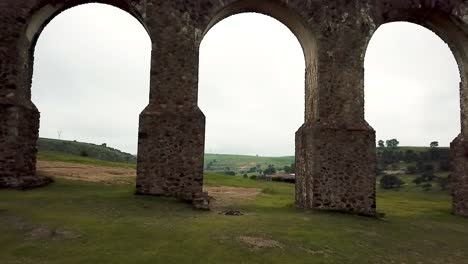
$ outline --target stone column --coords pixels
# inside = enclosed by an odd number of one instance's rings
[[[468,216],[468,107],[468,92],[467,73],[461,70],[462,76],[462,81],[460,84],[461,119],[461,132],[450,144],[452,164],[451,173],[451,186],[453,198],[453,212],[455,215]]]
[[[440,31],[442,36],[448,44],[454,55],[459,67],[461,80],[459,90],[460,88],[461,133],[450,143],[451,155],[451,187],[453,198],[453,212],[455,215],[468,216],[468,59],[467,55],[468,49],[468,38],[465,32],[468,28],[468,3],[465,1],[454,1],[450,9],[450,15],[445,20],[439,21],[441,24],[437,26]],[[451,21],[460,21],[456,24]]]
[[[375,166],[376,162],[375,143],[375,132],[364,119],[364,72],[363,65],[366,46],[371,33],[371,23],[366,16],[361,14],[364,7],[359,7],[355,10],[349,9],[346,15],[340,13],[342,9],[337,7],[323,18],[317,41],[318,42],[316,62],[307,65],[306,80],[306,123],[296,132],[296,205],[305,208],[321,209],[341,211],[365,215],[375,215],[376,211],[375,192]]]
[[[164,2],[147,7],[148,15],[147,22],[153,44],[151,63],[150,102],[140,116],[139,138],[138,142],[137,193],[142,194],[168,196],[179,198],[194,203],[195,207],[204,208],[208,207],[207,195],[203,192],[203,176],[205,117],[197,106],[198,86],[198,39],[200,32],[196,29],[189,13],[184,10],[183,6],[177,7],[177,3]]]
[[[0,188],[16,188],[23,189],[37,187],[49,183],[50,179],[36,175],[36,156],[37,152],[36,143],[38,138],[39,120],[39,112],[31,101],[30,91],[32,71],[32,55],[30,51],[30,42],[24,35],[26,19],[20,8],[13,4],[1,6],[2,12],[0,22],[0,135]]]

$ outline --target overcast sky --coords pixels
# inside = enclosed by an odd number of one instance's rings
[[[116,8],[98,4],[89,4],[70,9],[56,17],[43,31],[36,46],[32,94],[33,100],[41,113],[40,137],[58,138],[61,130],[61,139],[101,143],[132,153],[137,152],[138,115],[148,103],[151,42],[146,32],[136,19]],[[288,28],[273,18],[258,14],[239,14],[223,20],[210,30],[202,42],[200,53],[199,104],[207,119],[206,134],[206,152],[278,156],[294,154],[294,134],[304,121],[304,58],[300,44]],[[459,77],[457,65],[447,45],[432,32],[422,27],[407,23],[392,23],[381,27],[375,34],[369,45],[365,61],[366,78],[365,82],[366,118],[377,132],[377,139],[397,138],[402,145],[426,145],[435,140],[445,147],[460,132],[459,97]]]

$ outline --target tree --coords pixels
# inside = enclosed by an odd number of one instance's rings
[[[416,174],[418,171],[416,166],[412,165],[408,166],[406,170],[408,174]]]
[[[283,168],[285,173],[295,173],[295,163],[293,163],[289,166],[287,165]]]
[[[390,140],[386,140],[386,143],[387,147],[392,148],[397,148],[399,144],[399,141],[396,139],[392,139]]]
[[[384,141],[383,140],[379,140],[378,143],[378,145],[380,148],[384,148],[385,146]]]
[[[275,169],[274,165],[270,165],[272,164],[268,165],[268,168],[263,171],[263,174],[266,175],[271,175],[276,173],[276,167]]]
[[[390,175],[386,174],[381,178],[380,183],[381,188],[386,189],[396,189],[401,187],[404,183],[400,178],[394,175]]]
[[[233,171],[231,170],[228,170],[224,171],[224,174],[230,176],[234,176],[237,174]]]
[[[440,160],[439,165],[439,170],[442,171],[450,171],[450,160]]]
[[[440,146],[438,145],[440,144],[436,141],[434,141],[430,143],[430,147],[433,148]]]
[[[437,180],[438,185],[440,186],[441,190],[446,190],[450,188],[450,176],[451,178],[450,174],[448,177],[439,177]]]
[[[422,184],[423,183],[427,183],[432,181],[438,177],[432,173],[434,172],[430,171],[425,171],[418,177],[413,180],[414,183],[418,185]]]

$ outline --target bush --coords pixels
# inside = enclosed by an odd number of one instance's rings
[[[446,190],[450,189],[450,181],[451,175],[447,176],[449,177],[439,177],[437,181],[437,182],[439,186],[442,190]]]
[[[412,165],[408,166],[406,170],[408,174],[416,174],[418,171],[416,166]]]
[[[245,174],[244,173],[243,178],[248,178],[248,176],[249,175]]]
[[[254,175],[250,176],[250,179],[255,180],[257,179],[257,175]]]
[[[399,188],[405,183],[400,178],[394,175],[388,175],[386,174],[381,178],[380,183],[381,188],[386,189],[392,189]]]
[[[432,184],[430,183],[425,183],[422,185],[421,186],[424,191],[428,191],[432,188]]]
[[[414,183],[418,185],[422,183],[430,182],[434,180],[434,179],[438,177],[434,175],[431,171],[426,171],[428,172],[425,172],[420,176],[413,180]]]
[[[235,172],[230,170],[226,170],[225,172],[224,170],[224,174],[230,176],[234,176],[237,174]]]

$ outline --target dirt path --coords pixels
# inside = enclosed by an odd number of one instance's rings
[[[50,176],[60,178],[93,182],[99,182],[109,184],[113,184],[134,183],[136,176],[136,169],[95,166],[62,162],[42,161],[38,161],[37,167],[39,173]],[[248,188],[224,186],[205,186],[204,189],[212,198],[211,204],[212,208],[219,208],[228,207],[240,202],[251,200],[258,196],[261,192],[261,189],[255,188]]]
[[[74,180],[80,180],[92,182],[101,182],[111,184],[130,183],[135,181],[136,173],[135,169],[111,167],[106,167],[87,165],[70,163],[45,161],[38,161],[37,168],[38,166],[38,172],[50,176]]]
[[[243,202],[255,199],[261,192],[261,189],[255,188],[229,187],[231,186],[205,186],[204,191],[208,192],[209,196],[213,198],[210,203],[210,208],[220,208],[227,207],[237,204],[235,203]]]

